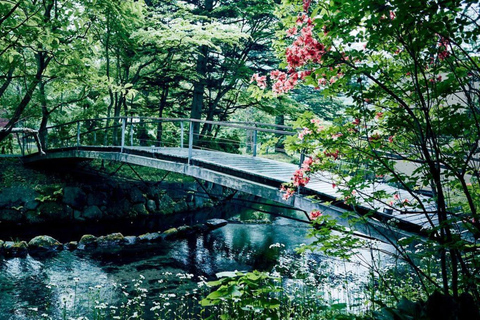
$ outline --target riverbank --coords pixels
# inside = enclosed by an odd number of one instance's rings
[[[217,205],[234,192],[230,189],[211,183],[202,182],[171,173],[156,170],[91,161],[74,165],[70,163],[63,165],[58,164],[54,167],[39,167],[33,168],[23,166],[20,159],[2,158],[0,162],[0,232],[16,227],[44,224],[95,223],[139,218],[151,215],[170,215],[175,213],[192,211]]]

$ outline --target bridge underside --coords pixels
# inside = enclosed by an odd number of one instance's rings
[[[217,152],[199,150],[195,151],[189,165],[185,149],[177,148],[163,148],[132,147],[128,148],[112,147],[72,147],[50,150],[45,155],[35,154],[24,157],[24,164],[30,164],[68,160],[79,161],[96,159],[120,162],[178,173],[217,184],[249,194],[274,201],[308,213],[313,210],[318,209],[336,219],[338,223],[345,226],[349,226],[349,219],[343,216],[346,210],[337,206],[327,205],[303,195],[295,195],[286,201],[282,199],[283,194],[279,190],[281,183],[288,180],[279,179],[278,168],[272,168],[278,174],[269,176],[256,174],[251,172],[240,165],[231,166],[226,158],[219,159],[226,163],[224,167],[218,165],[219,157],[235,157],[241,164],[248,165],[249,161],[262,162],[259,166],[270,166],[277,162],[266,159],[254,159],[250,156],[231,155]],[[367,225],[363,224],[358,226],[364,234],[380,239],[385,239],[385,235],[392,238],[406,235],[398,230],[393,232],[382,223],[373,220]],[[284,176],[289,178],[297,166],[289,164],[282,164],[285,168]],[[215,159],[215,165],[211,160]],[[173,153],[171,149],[176,149]]]

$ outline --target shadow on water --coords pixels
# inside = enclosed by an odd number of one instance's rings
[[[64,242],[78,239],[84,234],[104,235],[113,232],[121,232],[125,235],[137,235],[147,232],[163,230],[173,226],[200,223],[212,218],[219,217],[228,219],[231,223],[209,233],[194,235],[182,240],[91,250],[61,251],[55,254],[0,260],[0,319],[22,320],[27,319],[43,319],[38,315],[45,314],[54,319],[63,319],[65,309],[69,312],[68,317],[86,315],[93,310],[96,300],[119,306],[134,289],[132,280],[140,280],[148,295],[146,310],[150,308],[159,295],[167,293],[182,295],[195,289],[200,278],[214,279],[216,273],[224,271],[249,271],[254,270],[270,271],[287,257],[295,261],[294,248],[310,241],[307,237],[309,228],[308,224],[264,213],[265,210],[302,219],[301,213],[259,203],[248,210],[242,201],[225,206],[172,216],[167,219],[163,216],[113,222],[91,226],[50,226],[46,229],[36,230],[37,234],[49,234]],[[33,235],[17,233],[14,238],[29,240]],[[152,319],[153,315],[147,311],[142,319]],[[314,264],[326,259],[316,256]],[[276,244],[282,244],[285,249],[279,250]]]
[[[32,314],[47,314],[53,319],[62,319],[62,310],[69,310],[74,314],[81,315],[89,312],[95,300],[109,301],[113,305],[132,290],[132,280],[142,278],[142,284],[148,291],[149,297],[153,300],[161,293],[169,292],[181,294],[197,287],[196,283],[201,275],[212,280],[217,272],[240,270],[249,271],[254,269],[269,271],[280,261],[280,251],[270,246],[277,243],[284,244],[286,252],[293,254],[293,249],[303,243],[307,242],[308,225],[280,217],[271,216],[257,210],[226,207],[178,215],[169,221],[162,217],[112,223],[94,226],[61,227],[55,226],[45,230],[36,230],[37,234],[50,234],[64,242],[78,239],[84,233],[101,235],[119,231],[126,235],[136,235],[150,231],[164,230],[171,226],[199,223],[213,217],[223,217],[233,221],[226,226],[208,233],[192,236],[186,239],[105,249],[66,251],[61,251],[56,254],[0,260],[0,319],[32,319]],[[17,238],[28,240],[31,234],[17,234]],[[179,275],[192,274],[194,279],[187,281]]]

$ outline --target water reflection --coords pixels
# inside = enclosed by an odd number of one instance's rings
[[[163,292],[175,292],[195,288],[197,283],[172,277],[165,283],[165,275],[188,274],[213,278],[216,272],[239,270],[271,270],[273,266],[282,263],[279,249],[270,247],[277,243],[285,244],[285,250],[291,252],[299,245],[308,241],[306,237],[308,225],[278,217],[271,220],[272,224],[231,224],[210,233],[194,236],[184,240],[132,246],[115,249],[89,251],[63,251],[51,256],[19,258],[0,261],[0,319],[32,319],[32,314],[46,314],[55,319],[62,319],[64,310],[69,310],[69,314],[82,315],[92,310],[92,303],[97,299],[113,304],[132,289],[132,279],[143,277],[143,284],[152,298]],[[122,285],[129,286],[122,289]]]

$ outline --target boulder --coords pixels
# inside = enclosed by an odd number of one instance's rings
[[[63,203],[64,203],[71,206],[72,208],[77,209],[82,209],[86,204],[87,197],[84,191],[78,187],[65,187],[63,190]]]
[[[204,233],[210,230],[210,228],[205,224],[197,224],[192,226],[193,230],[197,233]]]
[[[157,207],[155,201],[150,199],[150,200],[147,201],[146,208],[150,213],[154,213],[157,209]]]
[[[155,232],[153,233],[148,233],[138,236],[138,241],[143,243],[148,242],[157,242],[162,241],[163,236],[161,235],[163,234]]]
[[[82,215],[82,212],[78,210],[74,210],[73,212],[73,216],[74,220],[79,221],[85,221],[85,219]]]
[[[217,229],[224,226],[228,224],[228,221],[224,219],[220,219],[216,218],[215,219],[211,219],[207,220],[205,224],[212,230]]]
[[[25,210],[36,210],[38,207],[40,203],[38,201],[34,200],[30,200],[26,202],[25,202],[24,206]]]
[[[186,237],[195,233],[195,231],[191,226],[187,226],[185,225],[177,228],[177,237]]]
[[[87,235],[83,235],[78,244],[78,249],[82,250],[84,249],[93,248],[97,246],[97,237],[94,236],[90,234],[85,234]]]
[[[133,245],[137,243],[137,237],[135,236],[126,236],[124,237],[125,241],[125,244],[128,245]]]
[[[102,218],[102,211],[96,206],[90,206],[86,207],[82,214],[82,217],[86,219],[84,220],[97,220]]]
[[[93,193],[89,193],[87,197],[87,205],[90,206],[99,206],[99,207],[106,204],[107,202],[108,197],[107,197],[106,193],[102,192],[91,192]]]
[[[179,202],[174,205],[173,212],[175,212],[175,213],[188,211],[189,209],[193,209],[193,207],[189,208],[188,204],[184,200],[180,200]]]
[[[121,233],[113,233],[105,236],[101,236],[97,238],[97,245],[100,247],[105,247],[123,245],[126,241],[124,237]]]
[[[8,257],[24,257],[27,255],[28,251],[28,245],[26,241],[15,242],[11,241],[6,241],[3,246],[5,255]]]
[[[62,244],[57,240],[49,236],[43,235],[42,235],[32,238],[28,244],[28,246],[29,250],[40,251],[54,251],[58,250],[62,248]]]
[[[159,200],[158,211],[165,214],[169,214],[174,212],[173,207],[175,204],[175,203],[169,195],[165,194],[163,194],[161,198]]]
[[[124,199],[112,200],[107,210],[109,216],[114,217],[126,217],[129,212],[131,208],[131,204],[128,200],[124,198]]]
[[[78,245],[78,242],[76,241],[71,241],[67,243],[64,246],[66,250],[68,250],[72,251],[76,249],[77,249]]]
[[[166,230],[162,233],[165,239],[170,240],[171,240],[176,238],[178,234],[178,230],[175,228],[171,228],[167,230]]]
[[[143,215],[148,215],[149,213],[146,208],[144,203],[138,203],[134,205],[133,206],[133,211],[135,211],[136,215],[145,216]]]
[[[128,197],[133,204],[141,203],[145,203],[145,198],[142,192],[137,187],[133,187],[129,190],[128,195]]]

